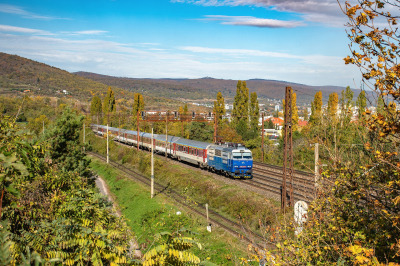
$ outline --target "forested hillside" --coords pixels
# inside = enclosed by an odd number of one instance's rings
[[[229,80],[209,78],[193,79],[140,79],[108,76],[85,72],[77,72],[74,74],[106,84],[110,86],[115,86],[129,90],[139,90],[145,95],[156,95],[166,97],[189,99],[193,100],[204,99],[214,99],[220,90],[228,102],[232,102],[236,92],[236,88],[237,80]],[[297,100],[299,104],[309,104],[312,100],[316,92],[321,90],[323,94],[323,98],[324,102],[328,102],[329,94],[333,92],[340,93],[345,87],[329,86],[311,86],[281,81],[257,79],[246,80],[248,88],[257,93],[262,103],[266,98],[283,100],[286,86],[290,86],[295,90],[299,91]],[[356,97],[359,93],[359,90],[354,90]]]
[[[92,95],[96,95],[100,96],[105,95],[109,86],[68,72],[64,70],[41,63],[15,55],[11,55],[4,53],[0,53],[0,93],[16,93],[19,91],[29,90],[36,95],[64,97],[63,89],[67,91],[67,97],[72,97],[80,100],[87,101],[91,99]],[[160,97],[151,97],[145,96],[145,100],[147,104],[156,106],[160,105],[180,105],[179,101],[172,99],[168,99]],[[129,91],[116,87],[112,87],[117,99],[133,99],[134,90]]]

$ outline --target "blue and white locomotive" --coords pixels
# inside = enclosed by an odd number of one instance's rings
[[[252,155],[251,151],[242,146],[232,143],[221,145],[210,145],[207,150],[208,152],[208,167],[215,171],[215,170],[232,177],[237,178],[252,178],[252,174],[253,162]]]
[[[158,153],[167,153],[171,158],[197,165],[201,168],[206,168],[211,171],[220,173],[233,178],[252,178],[253,159],[251,151],[244,146],[235,143],[221,144],[219,145],[172,136],[168,136],[166,141],[166,135],[153,134],[154,151]],[[151,150],[151,133],[140,132],[138,137],[137,131],[128,130],[112,127],[108,127],[108,134],[112,136],[114,140],[130,145],[136,145],[139,141],[139,148]],[[92,130],[99,135],[105,135],[107,131],[107,127],[102,125],[92,125]]]

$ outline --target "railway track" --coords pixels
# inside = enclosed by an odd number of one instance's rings
[[[236,179],[236,181],[246,185],[254,189],[265,192],[268,196],[277,200],[280,200],[281,196],[282,176],[282,167],[253,161],[253,179],[249,180]],[[314,194],[314,174],[303,171],[295,170],[293,186],[295,200],[302,200],[309,203],[313,200]],[[200,168],[181,161],[186,166],[198,170]],[[122,142],[116,141],[119,145],[127,146],[131,148],[137,146],[128,145]],[[166,156],[155,153],[156,156],[162,157]],[[287,179],[287,188],[289,188],[290,183]],[[214,175],[219,173],[210,172]],[[149,152],[149,151],[142,149],[142,151]],[[203,171],[207,171],[206,169],[202,169]]]
[[[208,208],[209,212],[209,219],[211,223],[217,225],[230,233],[247,242],[261,249],[266,248],[259,242],[265,242],[265,238],[257,233],[247,230],[243,234],[244,228],[242,225],[223,216],[218,213],[212,209]],[[206,208],[201,205],[196,203],[192,206],[191,204],[186,201],[186,198],[167,186],[156,182],[154,182],[154,189],[157,194],[161,193],[171,198],[178,203],[188,209],[192,212],[202,217],[206,218]],[[129,178],[133,180],[138,181],[147,186],[150,186],[151,179],[147,177],[140,174],[116,162],[109,160],[109,164],[113,167],[116,168],[126,174]],[[103,161],[106,161],[106,157],[97,153],[87,151],[86,153],[91,155]]]
[[[270,191],[280,197],[282,192],[281,191],[282,182],[283,168],[279,166],[257,162],[253,160],[253,182],[257,182],[258,184],[263,186]],[[303,171],[295,170],[293,177],[293,191],[295,200],[303,200],[309,203],[312,201],[314,193],[314,174],[307,172]],[[291,188],[290,187],[290,180],[287,180],[287,189]]]

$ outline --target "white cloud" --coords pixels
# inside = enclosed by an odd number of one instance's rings
[[[57,17],[40,15],[30,12],[27,11],[20,7],[12,5],[4,4],[0,4],[0,12],[12,14],[19,15],[24,18],[33,19],[51,20],[58,19],[69,19],[67,18],[61,18]]]
[[[18,27],[6,25],[0,25],[0,32],[10,32],[23,33],[37,35],[54,35],[51,33],[46,31],[35,29]]]
[[[324,23],[333,26],[342,26],[346,21],[346,17],[342,12],[337,1],[338,0],[171,0],[171,2],[180,3],[188,3],[206,6],[244,6],[242,5],[256,6],[268,8],[286,12],[293,12],[302,14],[305,20],[320,23]],[[351,4],[356,0],[350,0]],[[344,1],[339,0],[343,5]]]
[[[61,32],[62,34],[75,35],[99,35],[105,33],[109,32],[108,31],[98,30],[86,30],[84,31],[74,31],[68,32],[70,31],[65,31]]]
[[[310,64],[311,65],[331,67],[333,66],[340,67],[343,63],[343,58],[341,57],[330,56],[318,55],[308,55],[302,56],[276,52],[264,51],[244,49],[233,49],[215,48],[201,47],[185,46],[183,47],[178,47],[178,49],[188,51],[195,53],[204,53],[224,55],[235,56],[239,56],[243,58],[260,57],[265,57],[281,59],[292,59],[302,63]]]
[[[353,77],[359,75],[357,71],[348,66],[344,65],[342,58],[317,55],[302,56],[285,53],[244,49],[225,49],[201,47],[180,47],[176,49],[171,47],[163,51],[148,50],[149,47],[140,47],[130,44],[99,40],[71,40],[49,36],[35,36],[6,34],[0,32],[0,51],[11,54],[15,54],[52,65],[70,71],[85,71],[108,75],[142,78],[197,78],[206,76],[229,79],[243,79],[258,78],[282,80],[312,85],[351,85]]]
[[[219,21],[223,24],[228,25],[243,26],[247,26],[267,28],[290,28],[297,27],[306,25],[300,21],[287,21],[272,19],[268,19],[258,18],[250,16],[235,16],[213,15],[207,15],[206,18],[199,20]]]

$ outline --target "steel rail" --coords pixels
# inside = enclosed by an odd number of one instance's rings
[[[255,245],[259,248],[265,248],[252,240],[250,236],[243,235],[236,230],[231,228],[219,221],[214,218],[216,218],[224,221],[235,227],[239,230],[243,230],[243,226],[221,215],[215,211],[209,208],[209,212],[217,217],[209,218],[212,223],[216,224],[227,231],[253,245]],[[173,199],[180,204],[199,215],[206,218],[205,207],[201,205],[197,204],[195,205],[203,211],[201,211],[196,209],[185,202],[186,198],[175,191],[165,186],[155,182],[155,190]],[[131,179],[136,180],[146,185],[146,186],[150,186],[150,179],[116,162],[110,160],[110,165],[125,173]],[[250,230],[246,230],[253,238],[257,238],[258,240],[265,241],[264,237]],[[85,152],[103,161],[107,161],[104,156],[94,152],[89,152]],[[167,193],[166,193],[165,189],[168,188]]]

